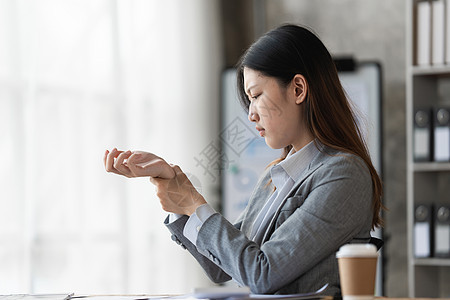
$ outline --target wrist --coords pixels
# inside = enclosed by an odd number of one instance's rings
[[[208,203],[204,199],[200,194],[198,198],[197,196],[194,200],[193,198],[193,205],[192,205],[188,207],[187,208],[185,212],[186,215],[190,216],[196,212],[198,207],[202,206],[203,205]]]

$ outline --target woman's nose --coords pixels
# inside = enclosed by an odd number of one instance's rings
[[[249,106],[248,119],[252,122],[258,122],[260,120],[259,117],[259,116],[255,111],[251,104],[251,102]]]

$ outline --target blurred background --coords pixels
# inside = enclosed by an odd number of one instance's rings
[[[394,297],[407,295],[406,232],[405,121],[405,0],[75,0],[0,0],[0,155],[3,159],[0,185],[0,294],[15,293],[172,293],[189,292],[192,288],[211,284],[193,259],[172,241],[163,221],[166,215],[161,209],[153,187],[146,179],[128,179],[105,173],[102,160],[105,149],[146,150],[158,154],[191,174],[205,198],[220,209],[220,191],[219,168],[206,171],[199,166],[198,157],[217,142],[220,133],[221,81],[223,70],[235,64],[244,50],[265,31],[287,22],[310,26],[335,56],[350,55],[359,60],[374,60],[380,62],[383,72],[383,166],[386,207],[384,237],[384,295]]]

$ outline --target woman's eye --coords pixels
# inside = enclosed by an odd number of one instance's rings
[[[254,95],[248,94],[248,98],[251,103],[253,100],[257,100],[261,94],[256,94]]]

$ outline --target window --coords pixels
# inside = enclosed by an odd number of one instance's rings
[[[102,162],[104,150],[113,148],[146,150],[159,154],[195,174],[201,180],[203,193],[213,204],[217,196],[212,192],[216,183],[204,176],[201,169],[196,169],[194,157],[218,135],[217,112],[219,89],[220,54],[218,40],[217,1],[83,0],[43,0],[39,1],[5,0],[0,3],[0,151],[2,159],[0,210],[0,293],[173,293],[189,291],[192,287],[209,284],[206,277],[188,254],[172,242],[163,222],[166,215],[160,208],[152,185],[145,178],[129,179],[105,173]]]

